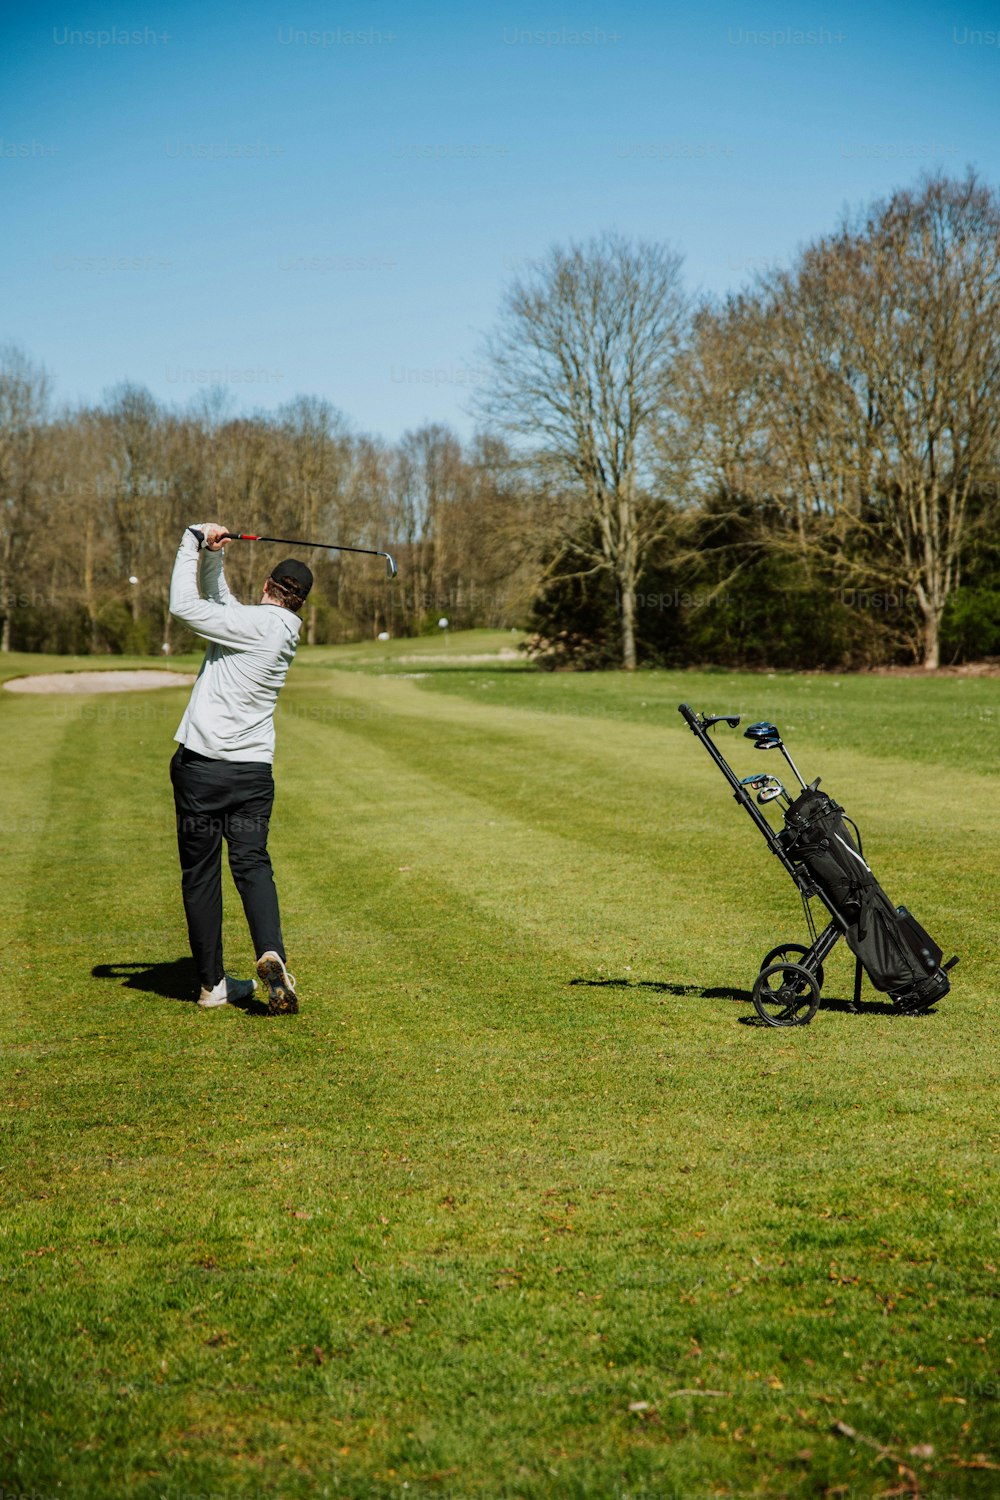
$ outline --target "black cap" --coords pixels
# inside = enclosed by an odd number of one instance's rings
[[[285,560],[273,568],[270,575],[275,582],[288,588],[303,599],[308,595],[313,583],[313,575],[308,566],[298,560],[290,558]]]

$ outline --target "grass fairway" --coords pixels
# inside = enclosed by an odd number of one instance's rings
[[[272,849],[302,1013],[291,1019],[197,1009],[179,895],[167,761],[187,693],[0,699],[4,801],[3,1006],[5,1141],[0,1178],[0,1493],[57,1497],[407,1497],[996,1496],[1000,1482],[997,1358],[997,907],[999,682],[667,673],[549,677],[478,658],[511,638],[483,635],[302,652],[280,706]],[[749,986],[766,949],[804,934],[795,892],[675,711],[679,701],[777,719],[805,775],[817,775],[859,821],[877,875],[962,962],[936,1014],[899,1018],[867,987],[863,1015],[836,1008],[853,978],[843,947],[829,961],[824,1004],[810,1027],[779,1031],[750,1026]],[[252,959],[241,910],[227,873],[227,967],[245,975]],[[5,661],[4,676],[60,666],[38,657]],[[745,770],[772,765],[733,735]]]

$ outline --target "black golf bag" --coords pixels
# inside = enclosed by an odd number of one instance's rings
[[[845,922],[844,937],[877,991],[888,992],[899,1009],[922,1008],[947,994],[950,985],[942,963],[942,950],[905,908],[896,908],[880,885],[862,855],[860,837],[853,838],[842,808],[822,791],[806,787],[784,813],[785,828],[776,835],[794,865],[805,870],[828,906],[841,914]]]
[[[794,882],[801,896],[810,943],[783,942],[763,957],[751,994],[760,1019],[773,1026],[807,1025],[819,1006],[826,959],[842,936],[856,957],[854,992],[849,1008],[858,1009],[863,973],[867,973],[875,988],[889,995],[894,1009],[905,1014],[925,1011],[950,992],[949,972],[958,958],[942,963],[942,950],[905,908],[893,905],[865,860],[860,833],[838,804],[819,788],[819,777],[806,786],[775,725],[762,720],[744,731],[760,751],[778,750],[792,770],[801,789],[793,798],[770,772],[737,778],[709,731],[722,723],[735,730],[740,725],[740,715],[703,715],[681,703],[679,712],[725,776],[738,803],[744,808]],[[782,828],[776,829],[759,809],[778,800],[784,803]],[[816,929],[811,904],[817,896],[831,917],[821,932]]]

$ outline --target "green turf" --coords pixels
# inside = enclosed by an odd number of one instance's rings
[[[167,768],[185,692],[45,700],[0,694],[4,799],[3,1006],[5,1145],[0,1176],[0,1493],[82,1497],[543,1496],[994,1496],[998,1488],[996,1047],[997,682],[672,673],[544,676],[515,661],[468,661],[516,641],[482,634],[302,652],[280,708],[272,844],[302,1014],[285,1020],[191,1005]],[[803,769],[834,791],[860,821],[877,874],[961,960],[952,994],[925,1018],[895,1017],[870,989],[861,1016],[839,1008],[853,975],[842,949],[828,963],[828,1007],[805,1029],[750,1027],[749,983],[766,948],[804,933],[795,893],[675,711],[680,702],[778,718]],[[227,966],[247,973],[252,954],[227,874]],[[58,658],[4,661],[0,675],[58,668]],[[736,736],[741,768],[773,767]]]

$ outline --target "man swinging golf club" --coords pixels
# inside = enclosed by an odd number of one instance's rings
[[[171,762],[184,904],[190,943],[201,986],[198,1004],[205,1009],[249,999],[257,981],[235,979],[223,971],[221,845],[226,838],[231,872],[244,906],[257,959],[257,973],[268,993],[268,1009],[273,1015],[298,1011],[295,981],[286,968],[277,896],[266,842],[273,801],[274,709],[297,646],[301,625],[298,614],[314,581],[309,567],[292,558],[277,565],[265,582],[259,605],[243,605],[234,599],[224,577],[222,549],[231,538],[219,523],[187,527],[179,546],[171,580],[169,606],[172,615],[209,643],[186,711],[174,739],[180,742]]]

